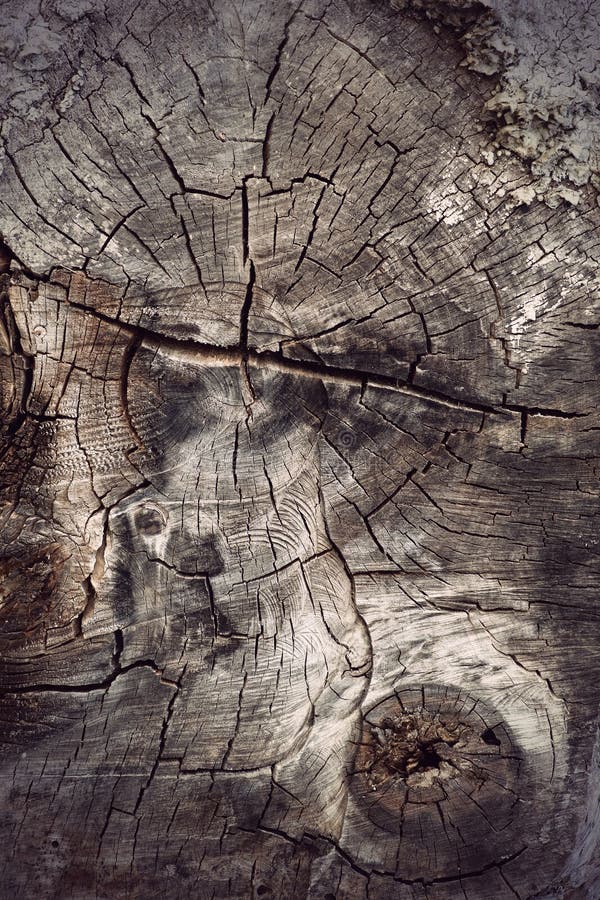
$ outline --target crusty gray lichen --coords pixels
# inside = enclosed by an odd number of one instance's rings
[[[477,72],[498,78],[495,90],[485,107],[495,126],[494,143],[498,148],[507,149],[529,163],[535,182],[519,199],[526,204],[538,196],[554,207],[563,199],[577,204],[583,187],[590,183],[600,189],[600,0],[480,0],[391,0],[395,8],[419,10],[437,25],[441,23],[456,28],[466,51],[464,65]]]

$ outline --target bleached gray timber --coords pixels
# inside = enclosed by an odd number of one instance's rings
[[[598,434],[600,213],[595,183],[597,43],[569,59],[582,78],[559,113],[569,34],[598,4],[574,2],[572,18],[516,0],[503,21],[489,19],[500,4],[312,0],[168,0],[4,0],[2,10],[1,310],[0,705],[1,898],[377,900],[571,900],[600,897],[600,666]],[[548,122],[542,131],[532,107],[546,78]],[[528,58],[517,55],[532,33],[540,39]],[[497,81],[498,57],[512,67]],[[503,132],[488,115],[502,108]],[[528,141],[534,115],[539,141]]]

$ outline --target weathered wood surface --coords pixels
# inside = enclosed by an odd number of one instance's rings
[[[2,897],[53,898],[249,897],[425,900],[598,897],[600,829],[598,539],[599,210],[593,188],[583,188],[580,205],[551,207],[533,198],[535,177],[510,153],[490,153],[492,133],[482,113],[494,82],[460,67],[464,54],[454,32],[378,2],[300,2],[62,2],[3,4],[6,59],[0,226],[5,243],[2,259],[1,397],[3,406],[1,543]]]

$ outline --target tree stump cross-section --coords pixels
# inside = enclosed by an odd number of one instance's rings
[[[443,21],[460,2],[440,6],[437,17],[376,0],[270,2],[28,0],[5,4],[0,283],[0,672],[2,800],[2,898],[290,898],[294,900],[493,900],[600,896],[598,523],[599,210],[594,185],[581,188],[578,206],[535,199],[533,172],[523,160],[499,148],[483,108],[494,95],[494,78],[465,69],[460,34]],[[467,10],[472,24],[488,4]]]

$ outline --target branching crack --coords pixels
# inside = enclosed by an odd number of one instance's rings
[[[153,766],[145,783],[141,789],[135,804],[134,811],[136,815],[140,805],[147,790],[152,782],[161,761],[163,757],[166,743],[166,737],[173,713],[175,703],[179,693],[184,675],[186,671],[187,665],[185,665],[179,677],[176,682],[168,682],[175,688],[169,700],[159,736],[159,748]]]
[[[149,659],[138,660],[121,668],[119,661],[120,652],[118,636],[115,632],[115,651],[112,659],[116,661],[116,667],[110,675],[100,681],[83,683],[78,685],[45,683],[32,684],[20,687],[14,686],[8,689],[0,689],[0,696],[10,696],[18,694],[61,693],[81,693],[85,694],[97,691],[106,692],[117,679],[131,671],[143,668],[149,668],[160,678],[161,683],[172,684],[170,680],[163,678],[163,670],[159,668],[153,660]]]

